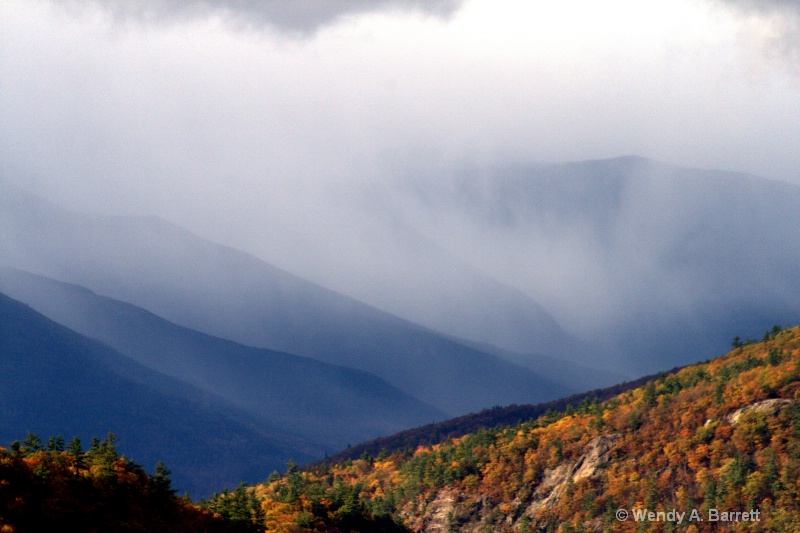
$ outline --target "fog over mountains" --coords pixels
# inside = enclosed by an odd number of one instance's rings
[[[759,340],[768,327],[800,323],[800,58],[800,4],[783,0],[698,0],[515,2],[480,0],[273,1],[203,0],[148,2],[89,0],[82,2],[6,0],[0,3],[0,354],[0,447],[29,430],[73,435],[113,430],[138,458],[176,443],[185,450],[163,457],[183,486],[206,492],[282,465],[291,457],[303,463],[357,441],[495,406],[553,400],[726,353],[734,336]]]
[[[458,352],[479,367],[481,344],[513,352],[518,363],[546,356],[630,377],[688,363],[687,354],[723,352],[734,335],[759,336],[768,325],[799,320],[800,250],[800,187],[741,174],[681,168],[634,157],[578,163],[474,168],[435,175],[416,173],[370,185],[352,183],[331,201],[319,205],[325,224],[314,221],[292,234],[298,241],[267,260],[289,269],[292,274],[246,254],[208,242],[154,218],[92,217],[64,211],[11,188],[4,196],[4,226],[14,229],[3,237],[4,264],[85,286],[101,294],[138,305],[178,324],[249,345],[281,350],[374,372],[395,385],[452,414],[494,402],[476,381],[468,395],[476,401],[457,400],[444,385],[459,364],[426,359],[429,349],[441,354]],[[423,376],[405,371],[413,359],[438,370]],[[265,230],[259,255],[263,258],[279,237]],[[507,396],[496,401],[519,401],[509,367]],[[598,375],[598,386],[613,383],[616,377]],[[341,336],[357,324],[358,334]]]
[[[248,251],[307,280],[446,334],[516,352],[553,356],[634,376],[686,363],[690,353],[722,354],[733,336],[759,336],[770,323],[797,321],[798,247],[798,187],[737,173],[688,169],[631,157],[560,165],[516,165],[411,172],[375,183],[347,181],[308,191],[305,201],[315,210],[267,210],[261,215],[265,231],[228,236]],[[237,322],[244,343],[257,342],[257,334]],[[294,346],[270,346],[306,354]],[[182,284],[181,276],[169,283]]]
[[[759,323],[797,321],[800,254],[800,190],[796,186],[735,173],[681,168],[634,157],[556,165],[515,165],[467,170],[438,179],[427,174],[400,182],[385,198],[393,200],[410,224],[475,268],[517,289],[543,305],[567,330],[593,342],[595,350],[605,350],[605,358],[595,352],[594,359],[620,363],[639,372],[690,362],[682,358],[692,347],[710,355],[724,350],[733,334],[760,335]]]
[[[245,412],[260,424],[286,434],[298,436],[313,445],[307,453],[335,452],[351,443],[445,417],[444,413],[399,391],[373,375],[347,368],[328,365],[312,359],[261,349],[250,348],[177,326],[134,306],[99,296],[85,289],[14,270],[0,269],[0,292],[27,302],[36,309],[80,334],[99,340],[145,367],[182,381],[213,395]]]
[[[24,194],[8,194],[7,226],[18,230],[5,241],[5,258],[17,257],[13,266],[84,286],[103,295],[129,302],[183,326],[248,345],[271,348],[371,372],[404,391],[452,416],[495,404],[542,401],[574,388],[555,384],[502,359],[303,280],[245,254],[203,240],[179,228],[156,219],[116,217],[91,218],[55,208]]]
[[[18,433],[33,429],[71,433],[47,407],[75,383],[75,392],[97,388],[89,382],[104,371],[115,377],[88,395],[101,403],[67,404],[68,416],[99,423],[77,425],[72,433],[117,425],[126,440],[148,421],[111,412],[124,406],[100,400],[118,392],[135,403],[143,387],[168,395],[166,421],[185,415],[189,426],[213,419],[210,427],[229,427],[241,442],[270,442],[260,464],[276,467],[289,458],[314,459],[352,443],[496,405],[546,401],[723,353],[735,335],[758,338],[771,324],[794,324],[800,320],[800,210],[800,187],[736,173],[680,168],[634,157],[549,165],[483,167],[437,175],[410,175],[351,190],[323,207],[336,215],[328,219],[327,235],[349,235],[355,240],[332,255],[326,239],[300,241],[274,262],[296,267],[297,274],[229,246],[220,245],[156,217],[89,214],[58,206],[8,183],[0,183],[0,292],[20,301],[4,300],[5,362],[16,361],[3,376],[4,404]],[[261,471],[233,454],[213,473],[198,478],[186,456],[174,456],[186,486],[202,492]],[[16,395],[46,388],[35,410],[12,409]],[[59,354],[73,358],[70,368],[57,372]],[[142,450],[139,435],[128,442]]]

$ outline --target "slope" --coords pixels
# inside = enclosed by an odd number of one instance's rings
[[[15,267],[84,286],[98,293],[137,305],[182,326],[249,345],[289,352],[374,373],[403,391],[447,413],[459,414],[498,404],[535,402],[551,399],[569,392],[525,369],[491,355],[463,345],[431,331],[305,281],[241,252],[205,241],[177,227],[155,218],[121,217],[91,217],[70,212],[9,188],[3,193],[0,223],[9,230],[1,236],[0,249],[3,265]]]
[[[793,295],[800,293],[800,209],[800,187],[733,172],[676,167],[637,157],[624,157],[615,159],[554,164],[524,164],[467,169],[444,176],[421,175],[398,184],[386,194],[397,199],[398,211],[430,240],[458,254],[463,260],[541,302],[567,329],[592,342],[594,359],[617,371],[639,375],[689,363],[697,353],[710,355],[722,352],[733,335],[756,336],[764,323],[800,322],[800,303]]]
[[[243,409],[267,426],[298,435],[318,443],[327,451],[334,451],[347,445],[443,418],[443,414],[392,387],[382,380],[365,372],[325,364],[312,359],[269,350],[248,347],[180,327],[132,305],[99,296],[86,289],[11,269],[0,268],[0,291],[20,300],[52,319],[84,335],[101,341],[141,364],[214,394]]]
[[[0,447],[0,478],[4,486],[0,494],[0,529],[6,532],[27,533],[50,531],[130,533],[134,532],[165,533],[200,531],[207,533],[244,533],[250,530],[225,517],[201,509],[185,498],[176,496],[167,470],[157,467],[154,475],[150,476],[129,457],[120,457],[112,439],[98,442],[87,450],[73,441],[66,451],[57,438],[49,439],[46,447],[30,436],[24,443],[14,442],[10,450]]]
[[[451,251],[459,232],[451,232],[451,238],[437,243],[429,237],[426,228],[418,228],[416,218],[404,212],[404,195],[381,182],[341,184],[335,189],[334,204],[320,207],[336,214],[327,217],[312,217],[288,235],[277,232],[239,232],[234,235],[219,234],[223,242],[236,242],[238,246],[270,261],[299,276],[415,323],[456,338],[500,347],[511,351],[543,353],[561,359],[581,360],[590,347],[567,333],[546,309],[512,284],[498,282],[491,273],[476,267],[473,255],[484,254],[482,248],[470,248],[465,257]]]
[[[590,403],[568,413],[552,414],[512,427],[483,431],[413,451],[358,459],[296,472],[250,490],[262,500],[266,526],[277,532],[302,523],[306,531],[344,531],[361,517],[382,518],[416,531],[492,531],[496,532],[569,531],[758,531],[773,532],[798,531],[800,519],[800,328],[783,331],[777,326],[766,333],[763,343],[738,346],[731,353],[706,363],[696,364],[600,403]]]
[[[498,406],[478,412],[402,431],[394,434],[357,444],[319,461],[314,464],[342,462],[349,459],[356,459],[364,455],[373,456],[396,452],[404,452],[422,447],[427,447],[464,436],[468,434],[503,427],[514,426],[556,412],[573,411],[594,403],[602,402],[633,389],[641,387],[657,378],[650,375],[612,386],[576,394],[540,404]],[[673,374],[681,369],[676,368],[666,372],[659,373],[661,377]]]
[[[193,389],[185,384],[147,369],[105,346],[53,322],[17,301],[0,294],[0,441],[8,443],[29,431],[41,436],[62,435],[68,440],[77,435],[87,444],[92,436],[105,436],[109,431],[118,435],[121,452],[132,454],[149,468],[162,459],[173,469],[177,488],[196,494],[206,494],[225,485],[231,486],[244,479],[254,481],[265,478],[273,469],[281,468],[288,458],[312,457],[320,449],[283,433],[255,430],[244,415],[226,407],[220,399]]]

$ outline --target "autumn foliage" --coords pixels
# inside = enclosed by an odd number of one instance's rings
[[[707,363],[694,365],[601,403],[590,401],[516,426],[486,430],[427,447],[313,467],[303,472],[296,469],[251,489],[261,503],[266,531],[378,531],[376,523],[385,530],[472,531],[660,531],[766,531],[777,532],[800,531],[800,329],[768,331],[762,343],[738,343],[731,353]],[[694,509],[707,520],[688,522],[617,520],[616,509],[688,512]],[[759,510],[759,521],[708,522],[710,509],[720,513]]]
[[[52,437],[44,446],[36,435],[29,434],[25,441],[12,443],[10,449],[0,448],[0,533],[35,533],[49,531],[101,532],[216,532],[239,531],[220,516],[199,508],[186,499],[176,497],[169,478],[169,471],[162,465],[158,466],[154,475],[150,476],[139,466],[118,454],[113,433],[105,440],[93,439],[90,449],[84,452],[79,440],[73,440],[66,449],[61,437]]]
[[[316,532],[484,531],[491,532],[702,532],[736,531],[785,533],[800,531],[800,327],[784,331],[777,327],[766,333],[762,342],[734,340],[732,352],[715,360],[687,367],[601,402],[586,397],[579,403],[519,424],[474,432],[438,444],[300,468],[290,462],[285,475],[273,474],[266,483],[223,491],[197,505],[174,494],[163,466],[152,476],[116,453],[112,436],[102,442],[96,440],[87,452],[52,438],[45,447],[33,436],[0,452],[0,531],[41,531],[60,530],[93,531],[260,531],[287,533]],[[758,510],[758,521],[710,522],[709,513],[739,513]],[[646,510],[658,516],[682,512],[685,520],[635,520],[632,512]],[[705,520],[687,520],[693,509]],[[619,509],[630,513],[627,520],[619,520]]]

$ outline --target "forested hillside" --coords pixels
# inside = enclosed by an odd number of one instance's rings
[[[349,459],[355,459],[365,454],[375,456],[379,454],[432,445],[490,428],[502,426],[512,426],[544,415],[549,417],[551,412],[560,412],[582,405],[586,405],[607,400],[624,392],[640,387],[657,378],[675,373],[680,369],[676,368],[666,372],[662,372],[658,376],[652,375],[616,385],[569,396],[546,403],[499,406],[439,422],[432,423],[368,441],[349,447],[326,459],[328,463],[339,462]]]
[[[375,532],[384,531],[545,532],[632,531],[696,533],[718,531],[786,532],[800,530],[800,327],[783,331],[777,325],[765,333],[762,342],[734,340],[730,354],[665,375],[602,402],[589,401],[515,425],[482,430],[440,443],[300,469],[291,461],[285,474],[274,473],[265,483],[223,491],[198,504],[175,496],[166,466],[159,465],[152,476],[116,451],[113,434],[103,441],[95,438],[86,451],[77,439],[68,444],[54,436],[44,444],[34,435],[0,450],[0,525],[3,531],[87,530],[104,531],[164,531]]]
[[[800,328],[783,331],[777,326],[766,333],[762,343],[735,341],[733,351],[712,361],[687,368],[600,403],[591,403],[514,426],[482,431],[433,446],[318,466],[303,472],[291,467],[288,473],[249,490],[256,496],[268,531],[348,531],[370,521],[382,521],[383,527],[424,531],[568,532],[587,531],[800,531]],[[645,510],[663,514],[642,515]]]
[[[186,499],[177,497],[172,487],[168,469],[162,464],[157,465],[154,475],[149,475],[138,465],[118,454],[113,433],[104,440],[94,438],[86,450],[77,437],[68,444],[60,436],[50,437],[45,444],[34,434],[29,434],[23,442],[15,441],[8,449],[0,447],[0,532],[31,533],[48,531],[119,532],[178,532],[201,531],[212,533],[247,531],[244,527],[222,516],[200,508]]]

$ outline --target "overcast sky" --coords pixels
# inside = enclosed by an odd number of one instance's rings
[[[739,170],[800,185],[800,11],[794,1],[702,0],[515,1],[469,0],[462,2],[341,1],[263,2],[197,0],[192,2],[14,2],[0,2],[0,170],[3,178],[66,204],[85,209],[158,214],[220,241],[251,232],[254,222],[297,225],[290,215],[334,194],[349,194],[339,184],[379,182],[403,174],[478,165],[594,159],[634,154],[683,165]],[[258,216],[266,210],[274,214],[268,221]]]
[[[677,165],[739,171],[800,185],[800,4],[794,0],[708,0],[504,1],[306,0],[250,2],[239,0],[147,1],[0,1],[0,179],[70,207],[106,213],[153,214],[179,224],[207,238],[239,248],[304,277],[412,319],[437,290],[447,315],[451,297],[474,285],[469,273],[456,274],[441,249],[461,258],[483,258],[469,265],[540,300],[567,328],[601,330],[616,318],[608,310],[611,298],[633,288],[631,265],[659,264],[657,256],[636,248],[623,258],[605,259],[580,240],[558,243],[565,253],[548,255],[524,234],[503,243],[483,236],[456,217],[431,217],[435,243],[423,240],[422,217],[394,196],[397,182],[449,179],[470,169],[638,155]],[[511,267],[533,269],[532,253],[543,263],[526,280]],[[664,295],[657,292],[632,296],[648,302]],[[638,310],[620,295],[618,309]],[[650,269],[639,280],[652,284]],[[443,234],[444,220],[456,224]]]
[[[396,7],[404,2],[341,2],[337,12],[326,2],[273,2],[249,10],[247,2],[182,2],[87,2],[3,2],[0,6],[0,112],[3,173],[20,173],[61,190],[115,192],[134,202],[166,183],[175,194],[214,193],[222,180],[236,180],[241,187],[261,187],[265,180],[385,175],[389,170],[421,161],[443,165],[507,160],[558,161],[637,154],[679,164],[717,167],[800,183],[800,65],[796,2],[702,1],[698,0],[517,2],[477,1],[431,3],[432,9]]]

